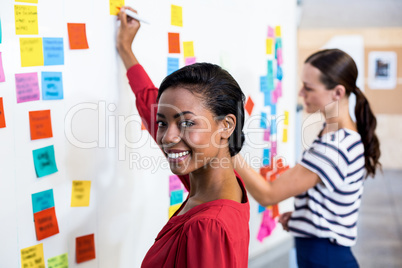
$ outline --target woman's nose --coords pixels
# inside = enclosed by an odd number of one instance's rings
[[[163,134],[162,139],[162,144],[167,145],[172,144],[176,144],[180,142],[181,138],[181,134],[179,129],[175,126],[169,126]]]

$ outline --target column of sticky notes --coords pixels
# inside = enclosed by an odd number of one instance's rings
[[[168,216],[169,218],[173,216],[175,212],[179,209],[183,202],[184,198],[185,195],[189,193],[187,191],[181,182],[178,176],[174,175],[170,175],[172,176],[169,176],[169,191],[170,203]]]

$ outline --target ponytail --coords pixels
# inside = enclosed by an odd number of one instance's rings
[[[356,100],[355,113],[358,133],[360,134],[364,147],[365,167],[366,171],[366,177],[370,176],[374,177],[377,167],[382,168],[379,159],[381,154],[379,141],[375,133],[375,130],[377,125],[377,121],[366,98],[359,88],[357,86],[353,92],[356,96]]]

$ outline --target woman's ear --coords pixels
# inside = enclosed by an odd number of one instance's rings
[[[334,93],[333,97],[335,101],[341,100],[345,95],[346,94],[346,90],[344,86],[342,85],[337,85],[334,89]]]
[[[222,138],[229,139],[235,128],[236,124],[236,118],[233,114],[229,114],[225,116],[225,117],[221,122],[221,134]]]

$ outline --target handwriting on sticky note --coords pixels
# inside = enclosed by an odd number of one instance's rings
[[[83,23],[69,23],[67,24],[68,28],[68,32],[70,49],[87,49],[89,48],[87,40],[86,31],[86,25]]]
[[[124,6],[125,5],[125,1],[123,0],[109,0],[109,7],[110,15],[117,15],[119,12],[118,6],[119,8]]]
[[[44,64],[42,38],[20,38],[20,43],[21,63],[21,67],[39,66],[43,66]]]
[[[15,16],[15,24],[16,34],[19,35],[37,35],[38,33],[38,21],[37,6],[21,5],[16,5],[14,6]]]
[[[63,90],[62,73],[60,72],[42,72],[42,99],[45,100],[52,100],[63,99]]]
[[[51,207],[51,208],[46,209],[36,213],[34,213],[35,228],[36,232],[37,240],[41,240],[59,233],[59,229],[57,220],[55,212],[55,207]]]
[[[48,259],[47,264],[48,262],[48,268],[68,268],[68,253],[64,253],[64,254],[59,255]]]
[[[176,26],[183,27],[182,6],[171,5],[171,25]]]
[[[180,53],[180,34],[178,33],[173,33],[169,32],[168,35],[168,47],[169,53]]]
[[[90,197],[91,181],[74,181],[73,180],[72,185],[71,208],[72,207],[80,207],[89,206],[90,201]]]
[[[31,140],[35,140],[40,139],[53,137],[52,130],[51,117],[50,110],[43,110],[39,111],[30,111],[29,114]]]
[[[2,62],[2,55],[0,51],[0,82],[5,82],[5,76],[3,67]],[[0,30],[0,34],[1,36],[1,32]]]
[[[3,99],[4,98],[0,97],[0,128],[5,128],[6,126],[5,116],[4,112]]]
[[[183,42],[183,48],[184,56],[185,58],[190,57],[194,57],[194,48],[193,41],[185,41],[187,42]]]
[[[266,41],[266,54],[268,55],[272,55],[273,53],[273,38],[267,38]]]
[[[96,255],[95,256],[95,251],[94,234],[90,234],[90,235],[81,236],[76,238],[76,263],[80,263],[94,259],[95,259]]]
[[[16,87],[17,103],[20,103],[30,101],[39,100],[40,98],[39,88],[38,83],[37,73],[23,73],[21,74],[15,74]]]
[[[179,60],[178,58],[174,58],[168,57],[167,62],[167,75],[169,75],[175,71],[179,69]]]
[[[182,203],[183,201],[183,189],[180,190],[172,191],[170,197],[170,204],[171,206],[177,204]]]
[[[21,250],[21,267],[40,268],[45,268],[45,263],[43,251],[43,243],[36,245],[22,249]]]
[[[39,149],[33,150],[33,157],[35,169],[38,178],[48,175],[52,174],[58,171],[55,158],[54,149],[53,145],[45,147]]]
[[[195,63],[196,63],[196,57],[189,57],[185,58],[185,64],[186,66],[191,65]]]
[[[52,65],[64,65],[64,49],[63,38],[43,38],[44,63],[45,66]]]
[[[36,213],[49,208],[54,207],[54,202],[53,189],[51,189],[44,191],[36,193],[35,193],[31,195],[32,199],[33,213]]]
[[[175,204],[177,205],[173,205],[169,207],[169,218],[171,218],[176,211],[180,208],[181,204]]]

